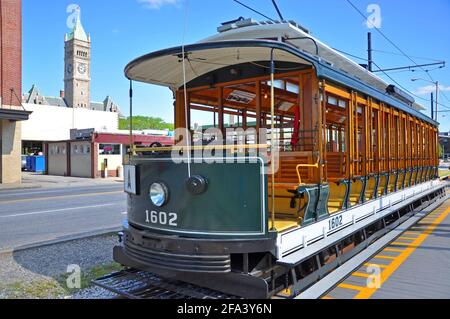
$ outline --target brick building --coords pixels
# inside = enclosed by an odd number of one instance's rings
[[[27,120],[31,112],[26,111],[22,106],[22,4],[21,0],[0,0],[0,183],[21,183],[21,121]]]
[[[46,159],[46,172],[48,175],[90,178],[110,177],[118,177],[123,168],[123,163],[127,162],[127,154],[130,143],[130,136],[126,133],[107,133],[97,132],[93,129],[85,130],[71,130],[71,140],[47,142],[45,147]],[[156,135],[136,134],[133,135],[133,143],[137,146],[143,147],[150,146],[154,143],[158,143],[164,146],[169,146],[174,144],[173,137],[166,135]]]

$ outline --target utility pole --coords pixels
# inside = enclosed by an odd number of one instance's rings
[[[431,83],[435,85],[436,87],[436,93],[435,106],[435,110],[434,112],[435,116],[435,120],[438,121],[438,113],[439,115],[438,107],[439,101],[438,103],[439,89],[439,81],[436,81],[436,82],[425,79],[419,78],[414,78],[410,80],[414,82],[417,81],[423,81]],[[432,103],[433,101],[433,94],[432,96]]]
[[[436,83],[436,113],[435,111],[436,117],[436,121],[438,121],[438,104],[439,88],[439,81],[436,81],[435,85]]]
[[[434,120],[434,94],[435,93],[431,92],[431,119]]]
[[[372,44],[372,36],[371,32],[368,32],[368,70],[371,72],[373,72],[373,64],[372,51],[373,53]]]

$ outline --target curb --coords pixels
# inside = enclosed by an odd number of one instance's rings
[[[26,244],[19,247],[13,248],[9,248],[4,250],[0,250],[0,256],[5,254],[9,254],[23,251],[33,249],[59,244],[61,244],[73,241],[98,237],[110,234],[114,234],[122,230],[122,227],[114,227],[106,229],[94,231],[72,235],[65,236],[55,239],[43,241],[36,243],[30,244]]]
[[[7,188],[9,187],[4,188],[0,188],[0,193],[4,191],[12,191],[25,190],[36,189],[40,189],[44,187],[40,185],[36,185],[34,186],[29,186],[15,187]]]

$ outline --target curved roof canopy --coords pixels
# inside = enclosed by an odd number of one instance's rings
[[[183,51],[182,47],[177,47],[152,53],[141,57],[131,62],[125,69],[125,73],[127,78],[132,80],[169,87],[172,89],[177,89],[195,79],[214,71],[230,66],[246,63],[252,63],[264,61],[270,61],[272,49],[274,54],[274,60],[278,62],[284,62],[293,63],[306,66],[310,66],[314,64],[314,59],[305,54],[302,54],[291,46],[276,41],[260,40],[239,40],[237,41],[225,41],[197,44],[185,46],[185,75],[183,71]]]
[[[185,73],[183,69],[183,50],[181,46],[159,51],[145,55],[129,63],[125,69],[125,74],[128,79],[136,81],[168,87],[174,91],[196,79],[214,71],[237,65],[248,63],[269,62],[273,50],[275,62],[292,63],[301,67],[313,67],[317,74],[318,78],[323,78],[360,92],[415,116],[434,125],[438,125],[438,123],[406,104],[391,96],[386,92],[346,71],[336,68],[334,64],[320,57],[301,50],[289,44],[277,41],[267,40],[229,40],[214,42],[205,42],[184,46],[185,58]],[[257,64],[261,67],[267,68],[267,66]]]

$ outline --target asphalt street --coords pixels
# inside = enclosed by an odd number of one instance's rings
[[[98,185],[78,187],[72,187],[24,190],[4,190],[0,192],[0,251],[10,250],[54,240],[66,238],[120,227],[126,214],[126,197],[121,183],[107,185]]]

